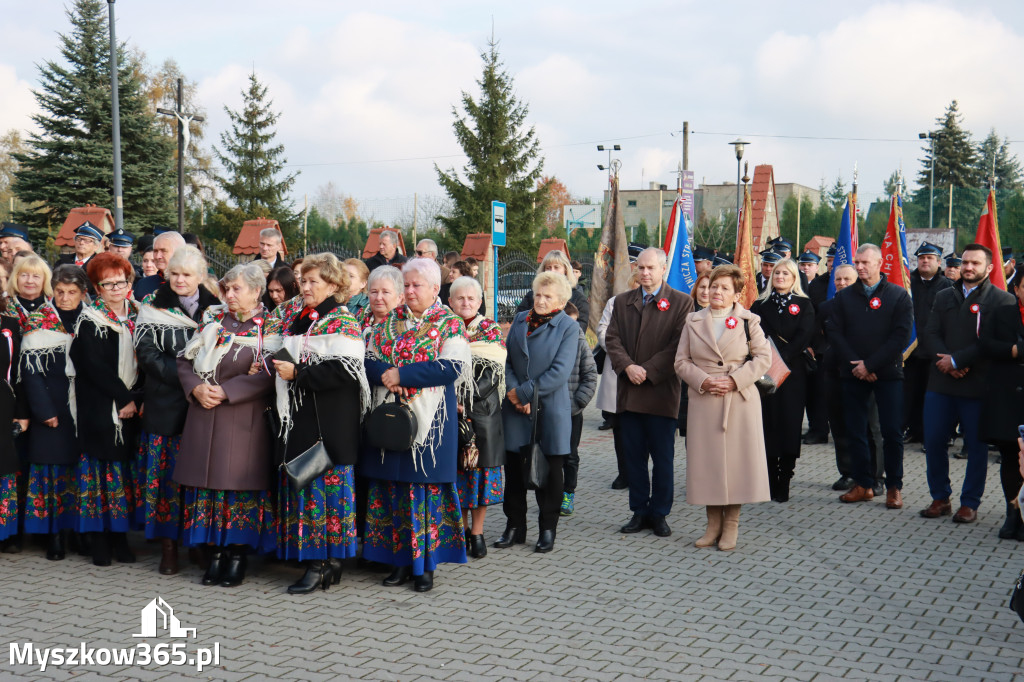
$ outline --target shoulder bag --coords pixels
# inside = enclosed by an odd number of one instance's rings
[[[539,391],[535,391],[531,404],[531,417],[532,425],[530,442],[521,448],[521,453],[524,457],[523,476],[526,489],[531,490],[538,490],[543,488],[547,481],[549,470],[549,464],[538,441],[539,401]]]
[[[283,462],[281,466],[295,490],[305,489],[312,481],[326,473],[333,465],[324,445],[319,420],[315,394],[311,391],[313,400],[314,414],[317,424],[318,438],[315,444],[291,460]]]
[[[1024,621],[1024,571],[1022,571],[1015,583],[1011,595],[1009,606],[1011,610],[1015,611],[1022,621]],[[1013,513],[1017,513],[1016,509]]]
[[[755,383],[762,397],[772,395],[784,382],[790,374],[790,369],[781,356],[773,340],[767,336],[770,347],[771,357],[771,364],[767,371]],[[749,330],[749,320],[744,319],[744,326],[748,347],[747,360],[752,360],[753,356],[750,347],[751,336]]]
[[[417,418],[410,408],[399,401],[398,394],[391,394],[395,397],[393,402],[385,401],[374,409],[367,417],[365,423],[366,439],[370,446],[381,449],[400,452],[409,450],[414,444],[418,428]]]

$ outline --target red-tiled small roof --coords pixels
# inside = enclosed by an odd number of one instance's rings
[[[815,253],[823,253],[822,249],[827,250],[829,246],[830,246],[836,242],[834,238],[817,235],[815,235],[804,245],[803,250],[807,251],[811,251]]]
[[[773,166],[769,164],[763,164],[755,167],[754,175],[751,187],[752,215],[752,241],[756,253],[763,250],[767,241],[779,235],[779,218],[773,171]]]
[[[362,258],[366,259],[378,254],[380,235],[382,231],[387,230],[395,233],[398,237],[398,252],[404,255],[408,255],[405,248],[403,236],[400,230],[385,226],[381,228],[372,228],[369,233],[364,249],[362,253]]]
[[[55,244],[60,247],[65,246],[73,246],[74,242],[75,230],[84,223],[88,221],[106,234],[111,232],[115,229],[113,215],[109,209],[89,204],[85,206],[72,209],[61,227],[55,240]]]
[[[548,238],[543,240],[542,240],[538,251],[537,262],[540,263],[547,254],[549,252],[553,250],[559,250],[569,258],[569,250],[566,240],[559,238]]]
[[[282,252],[287,255],[287,248],[284,242],[283,233],[277,220],[260,217],[256,219],[244,221],[232,252],[237,255],[250,255],[259,254],[259,235],[261,230],[269,228],[275,229],[282,235]]]
[[[491,234],[489,233],[475,233],[467,235],[464,244],[460,257],[463,261],[470,256],[481,262],[489,261],[492,253],[491,244]]]

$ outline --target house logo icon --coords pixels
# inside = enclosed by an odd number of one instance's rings
[[[171,638],[181,638],[196,637],[196,628],[186,628],[182,627],[179,620],[173,613],[173,609],[162,597],[158,596],[149,602],[141,611],[141,633],[132,635],[133,637],[148,638],[158,637],[158,630],[162,628]]]

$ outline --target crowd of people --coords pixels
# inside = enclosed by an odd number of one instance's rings
[[[0,260],[6,285],[0,312],[0,361],[7,371],[0,407],[13,426],[0,437],[0,538],[4,552],[21,551],[26,535],[39,536],[51,561],[77,550],[98,566],[136,561],[128,533],[136,530],[161,547],[160,574],[178,574],[180,545],[203,570],[203,585],[241,585],[253,554],[302,563],[304,574],[286,591],[306,594],[339,583],[344,559],[389,572],[382,584],[430,591],[438,565],[483,558],[489,553],[483,525],[489,507],[502,504],[507,524],[492,549],[524,544],[528,534],[526,491],[534,489],[539,513],[534,552],[552,552],[560,517],[574,514],[583,410],[595,396],[612,434],[619,473],[611,487],[627,490],[631,518],[620,532],[670,536],[676,433],[686,436],[686,502],[706,507],[707,527],[695,546],[730,551],[738,545],[740,506],[772,500],[787,503],[802,444],[834,441],[842,503],[864,502],[884,493],[888,509],[902,509],[903,443],[924,439],[931,503],[920,516],[973,523],[984,491],[989,443],[999,449],[1006,518],[999,537],[1024,540],[1024,523],[1012,504],[1021,488],[1016,439],[1024,382],[1024,276],[1009,268],[1010,294],[989,283],[993,254],[979,244],[968,245],[956,262],[958,281],[938,269],[941,250],[927,243],[918,249],[911,293],[885,279],[880,248],[862,244],[851,264],[834,268],[809,252],[793,260],[791,246],[780,239],[763,255],[764,269],[755,283],[705,249],[696,248],[697,280],[691,292],[676,291],[666,281],[666,254],[648,247],[636,259],[628,290],[608,300],[598,323],[595,354],[585,339],[591,311],[579,282],[580,266],[558,250],[547,253],[507,333],[485,314],[477,264],[422,240],[408,259],[395,232],[381,232],[379,253],[365,261],[318,253],[285,263],[280,232],[270,228],[260,233],[260,257],[214,278],[196,238],[167,230],[153,236],[140,269],[129,262],[135,239],[122,231],[107,235],[86,222],[76,233],[74,250],[52,267],[32,251],[22,227],[5,224],[0,233]],[[959,423],[968,467],[956,514],[952,509],[947,450]],[[765,377],[777,362],[789,369],[783,384],[765,389]],[[758,286],[759,296],[749,310],[740,303],[746,286]]]

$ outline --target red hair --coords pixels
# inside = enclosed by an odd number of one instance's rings
[[[90,259],[86,265],[87,275],[94,286],[98,286],[99,282],[111,275],[123,274],[128,282],[133,282],[134,271],[129,261],[123,257],[112,253],[104,252],[97,254]]]

